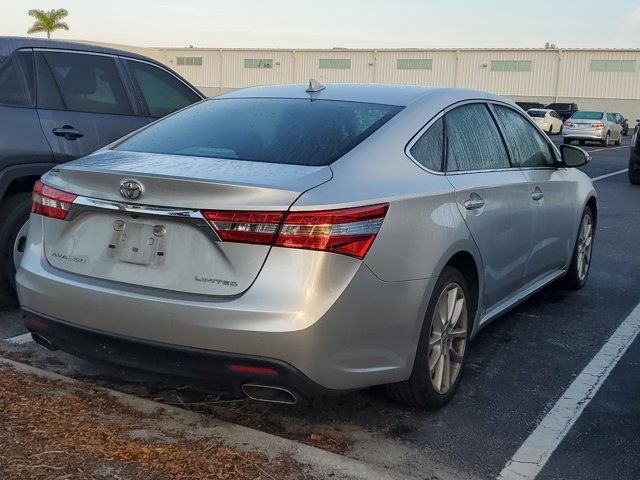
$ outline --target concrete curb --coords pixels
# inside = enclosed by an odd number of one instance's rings
[[[0,363],[9,366],[18,371],[77,386],[90,386],[111,396],[118,402],[144,414],[160,412],[167,416],[167,420],[179,423],[184,426],[197,427],[199,435],[206,434],[222,439],[228,445],[260,452],[271,458],[286,454],[298,462],[307,466],[322,479],[332,473],[331,478],[350,480],[418,480],[417,478],[324,450],[270,434],[203,415],[176,407],[156,402],[91,384],[8,359],[0,356]]]

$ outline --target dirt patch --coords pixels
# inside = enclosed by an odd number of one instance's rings
[[[15,371],[9,367],[0,365],[0,444],[0,470],[3,480],[23,479],[38,480],[113,479],[198,479],[225,480],[310,479],[314,478],[305,467],[285,455],[272,460],[261,454],[229,447],[219,438],[193,438],[187,429],[164,428],[161,413],[145,415],[120,404],[113,398],[98,389],[66,384]]]

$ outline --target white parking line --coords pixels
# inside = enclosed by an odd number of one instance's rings
[[[14,344],[23,345],[21,344],[26,344],[32,341],[32,337],[30,333],[20,335],[4,339],[3,340],[3,341]]]
[[[622,148],[626,148],[630,145],[626,144],[627,145],[622,144],[624,145],[613,147],[607,147],[591,150],[587,150],[589,153],[596,152],[604,151],[622,149]]]
[[[624,169],[614,172],[595,177],[592,178],[592,181],[596,181],[601,180],[605,178],[611,177],[622,173],[625,173],[629,170],[627,169]]]
[[[498,476],[498,480],[528,480],[535,479],[558,446],[602,385],[617,363],[640,332],[640,303],[618,327],[601,349],[567,389],[537,427],[520,447]]]

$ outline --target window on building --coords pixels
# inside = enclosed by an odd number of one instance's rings
[[[591,60],[591,71],[598,72],[636,72],[636,60]]]
[[[202,57],[177,57],[177,65],[182,66],[202,66]]]
[[[397,59],[397,70],[432,70],[433,63],[433,59]]]
[[[491,63],[491,71],[508,72],[528,72],[532,71],[532,60],[493,60]]]
[[[351,69],[351,59],[319,59],[319,68],[324,69]]]
[[[273,69],[273,59],[244,59],[244,68],[258,68]]]

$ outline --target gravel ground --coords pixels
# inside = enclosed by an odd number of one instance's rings
[[[0,445],[0,470],[3,480],[23,479],[27,480],[115,479],[216,479],[261,479],[314,479],[304,467],[285,455],[272,460],[261,454],[229,447],[218,437],[198,438],[188,430],[176,428],[173,422],[165,422],[160,413],[146,415],[123,405],[100,390],[90,387],[68,384],[17,372],[7,366],[0,366]]]

